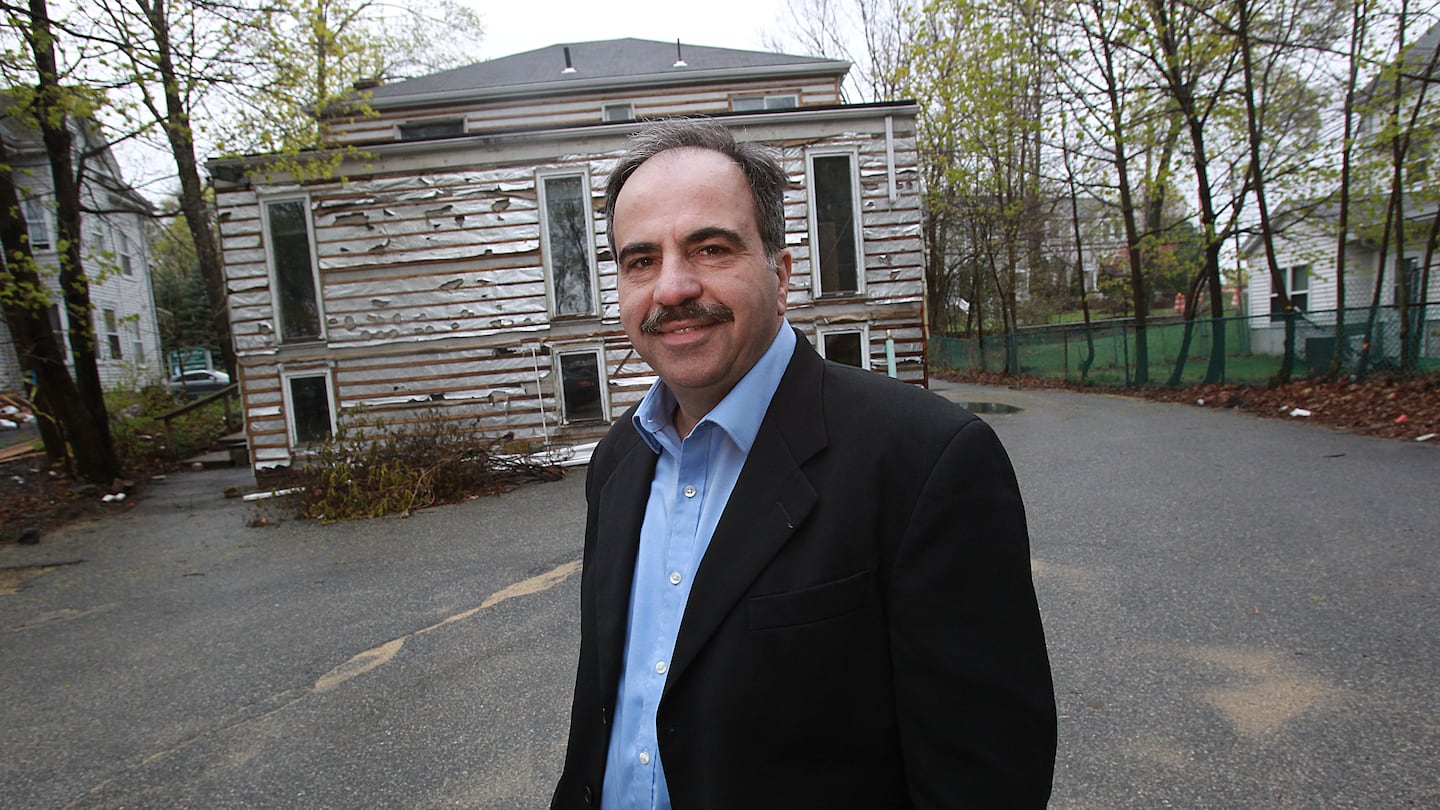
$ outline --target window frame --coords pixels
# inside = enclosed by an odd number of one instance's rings
[[[21,202],[21,207],[26,219],[27,231],[26,235],[32,250],[51,250],[54,245],[53,230],[50,224],[49,207],[43,197],[25,197]],[[43,233],[43,242],[36,242],[35,235],[37,228]]]
[[[327,341],[325,305],[319,270],[318,253],[316,245],[314,216],[309,194],[289,194],[260,198],[262,242],[265,250],[273,316],[274,334],[279,345],[294,345]],[[306,225],[310,270],[316,305],[317,335],[290,339],[285,338],[284,315],[275,252],[270,210],[271,205],[298,201],[306,215]]]
[[[738,95],[731,98],[731,111],[736,112],[757,112],[787,109],[794,109],[799,107],[799,93],[771,93]],[[749,106],[750,102],[759,102],[759,106]],[[784,100],[788,100],[789,104],[779,103]]]
[[[824,296],[837,297],[858,297],[866,294],[866,274],[858,149],[852,146],[842,147],[823,147],[806,150],[806,174],[807,222],[812,295],[817,298]],[[853,226],[851,236],[854,243],[856,264],[855,273],[856,277],[854,289],[826,290],[823,285],[823,275],[821,271],[818,209],[819,193],[816,181],[815,162],[818,158],[848,157],[850,169],[849,174]]]
[[[292,392],[292,384],[294,380],[320,378],[324,380],[328,406],[329,424],[329,437],[335,436],[338,429],[336,396],[334,378],[330,368],[312,368],[282,369],[280,373],[282,398],[288,443],[291,450],[309,454],[320,442],[301,442],[297,434],[296,409]]]
[[[860,338],[861,359],[863,363],[857,367],[866,370],[873,370],[873,362],[870,349],[870,331],[869,324],[846,324],[842,325],[816,326],[817,343],[816,347],[819,354],[828,359],[825,342],[826,336],[844,334],[858,334]]]
[[[590,424],[607,423],[611,421],[611,413],[608,380],[606,371],[604,346],[599,344],[584,344],[552,349],[552,360],[556,383],[555,388],[558,404],[558,414],[561,424]],[[594,358],[597,373],[596,377],[601,413],[598,418],[570,418],[564,392],[565,378],[563,360],[565,356],[588,356]]]
[[[1285,284],[1285,294],[1289,299],[1292,309],[1297,312],[1307,312],[1310,288],[1311,266],[1310,262],[1288,266],[1282,269],[1283,280]],[[1284,319],[1285,314],[1280,308],[1278,294],[1272,290],[1270,297],[1270,322],[1278,322]],[[1305,282],[1303,289],[1296,290],[1296,278],[1303,278]]]
[[[541,262],[545,283],[548,317],[552,320],[581,320],[598,318],[601,314],[600,291],[593,189],[589,167],[545,169],[535,171],[535,183],[540,229]],[[585,213],[584,220],[585,258],[587,262],[590,305],[587,312],[560,312],[555,270],[553,262],[555,254],[551,244],[552,228],[547,209],[549,201],[546,185],[549,180],[580,177]]]
[[[109,361],[123,361],[124,357],[120,337],[119,315],[114,308],[102,308],[102,324],[107,340]]]
[[[628,121],[635,119],[634,103],[629,101],[624,102],[610,102],[602,104],[601,116],[601,120],[608,123]],[[619,108],[624,108],[626,113],[618,118],[611,112]]]
[[[395,131],[394,140],[402,142],[414,142],[461,136],[468,133],[466,119],[463,117],[400,122],[395,125]],[[419,130],[444,128],[449,129],[457,126],[458,130],[441,132],[434,134],[426,134],[412,135],[407,133]]]

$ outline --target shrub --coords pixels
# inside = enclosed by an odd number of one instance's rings
[[[407,515],[418,509],[511,490],[525,481],[554,480],[563,476],[563,469],[522,454],[506,454],[507,439],[488,438],[444,420],[437,412],[427,412],[421,419],[402,430],[381,420],[351,419],[317,449],[316,456],[292,475],[296,516],[317,519],[325,523],[393,514]]]

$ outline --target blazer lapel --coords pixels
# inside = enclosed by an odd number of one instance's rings
[[[632,585],[640,532],[658,456],[635,434],[633,442],[621,457],[600,490],[596,539],[593,558],[595,595],[594,607],[597,618],[597,649],[602,695],[613,696],[617,688],[624,657],[624,645]]]
[[[826,446],[827,436],[823,420],[822,399],[823,362],[801,335],[794,354],[773,399],[699,568],[686,605],[670,666],[666,689],[677,682],[724,619],[731,613],[754,581],[807,517],[819,497],[800,466]]]

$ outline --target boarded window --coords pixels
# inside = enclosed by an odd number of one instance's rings
[[[310,238],[308,209],[303,199],[267,203],[268,242],[274,273],[274,287],[280,324],[281,341],[315,340],[321,337],[321,314],[318,301]]]
[[[603,391],[601,382],[599,356],[598,352],[589,351],[560,354],[559,359],[563,414],[565,422],[604,420]]]
[[[822,333],[822,353],[827,359],[848,365],[863,368],[868,367],[864,353],[864,347],[863,334],[859,331],[834,331]]]
[[[557,317],[589,316],[596,314],[596,305],[592,227],[593,216],[587,182],[583,174],[544,176],[541,183],[544,219],[543,223],[544,253],[546,268],[552,299],[552,314]]]
[[[293,376],[288,378],[290,412],[289,416],[294,440],[297,445],[307,445],[322,442],[331,436],[333,427],[333,411],[330,400],[328,381],[325,375]]]
[[[818,268],[818,294],[853,293],[861,290],[862,279],[858,244],[859,240],[853,156],[849,154],[812,155],[810,180],[812,200],[812,273]]]

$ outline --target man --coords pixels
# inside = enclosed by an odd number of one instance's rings
[[[661,378],[598,446],[589,468],[582,590],[582,636],[568,753],[551,808],[716,810],[1043,807],[1051,789],[1056,723],[1048,661],[1032,584],[1023,508],[1009,460],[988,425],[929,392],[868,372],[824,361],[783,319],[793,259],[784,244],[783,171],[761,148],[735,141],[720,124],[666,120],[640,133],[609,179],[606,204],[610,243],[617,262],[621,321],[633,345]]]

